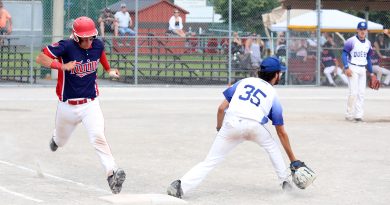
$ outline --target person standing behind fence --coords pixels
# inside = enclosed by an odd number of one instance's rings
[[[174,12],[173,16],[169,19],[169,31],[174,33],[180,36],[181,37],[186,37],[186,35],[184,31],[182,30],[183,28],[182,17],[181,19],[179,10],[175,9]]]
[[[348,121],[362,122],[362,120],[364,113],[363,107],[364,103],[364,97],[366,85],[366,66],[371,78],[370,82],[377,82],[376,76],[373,73],[372,65],[370,56],[372,51],[371,48],[371,42],[366,38],[367,32],[367,22],[359,22],[357,26],[357,35],[351,37],[345,42],[344,47],[342,54],[342,58],[346,75],[349,77],[349,91],[347,103],[347,107],[345,119]]]
[[[332,50],[328,49],[332,47],[332,43],[328,42],[324,44],[324,48],[322,52],[321,59],[321,63],[323,64],[324,68],[324,73],[327,78],[330,85],[332,86],[336,86],[336,84],[333,79],[332,74],[335,75],[337,74],[342,80],[344,84],[348,85],[348,80],[347,76],[343,73],[341,68],[340,70],[339,64]]]
[[[0,0],[0,35],[7,35],[11,34],[12,30],[12,20],[11,16],[8,11],[4,8],[3,4],[4,3]],[[4,44],[3,43],[3,40],[0,36],[0,45]]]
[[[109,32],[114,31],[114,35],[117,36],[118,36],[118,23],[114,16],[109,8],[105,8],[103,12],[100,16],[98,20],[101,36],[103,37],[105,36],[105,32]]]
[[[122,3],[121,6],[120,11],[116,12],[115,14],[115,18],[118,23],[118,30],[119,34],[123,36],[124,35],[129,34],[130,36],[134,36],[135,34],[135,32],[131,29],[132,25],[132,21],[130,15],[128,11],[125,3]]]
[[[117,194],[121,191],[122,185],[126,177],[125,173],[122,169],[118,168],[106,139],[104,132],[104,118],[100,107],[99,98],[99,90],[96,82],[97,78],[97,72],[99,61],[110,77],[119,78],[119,71],[116,69],[111,69],[106,57],[103,42],[96,38],[98,32],[92,19],[83,16],[76,19],[73,24],[71,39],[62,40],[45,47],[35,60],[38,64],[58,70],[58,78],[56,92],[59,99],[57,109],[55,121],[55,128],[50,141],[50,148],[53,152],[66,144],[77,125],[81,123],[85,126],[91,143],[94,147],[106,172],[107,180],[112,193]]]
[[[246,43],[246,49],[248,53],[249,51],[251,58],[251,64],[252,66],[250,74],[251,77],[256,77],[257,73],[258,68],[259,69],[262,58],[261,54],[264,48],[264,43],[262,40],[260,35],[256,35],[254,32],[250,38],[249,37]]]
[[[238,54],[242,53],[242,41],[238,34],[238,32],[233,32],[233,36],[232,45],[231,50],[232,48],[232,54],[234,54],[238,53]]]

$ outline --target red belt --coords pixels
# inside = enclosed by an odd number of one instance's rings
[[[89,99],[85,98],[86,99],[74,100],[69,100],[68,101],[67,100],[68,104],[73,105],[79,105],[84,104],[89,102],[89,100],[92,101],[95,99],[93,98]]]

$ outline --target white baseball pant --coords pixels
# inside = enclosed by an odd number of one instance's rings
[[[386,76],[383,82],[385,85],[389,85],[390,83],[390,72],[389,70],[379,66],[380,65],[373,65],[373,70],[377,75],[378,80],[381,80],[382,79],[382,75],[386,75]]]
[[[259,122],[249,119],[242,118],[231,115],[225,115],[224,123],[221,129],[218,133],[214,142],[206,158],[186,173],[181,179],[181,185],[184,194],[195,188],[204,180],[208,173],[212,170],[221,162],[222,162],[228,153],[239,144],[246,140],[254,141],[255,142],[265,149],[271,160],[273,166],[280,181],[284,181],[288,179],[287,168],[282,155],[279,145],[271,135],[271,133],[262,125]]]
[[[333,85],[335,84],[334,80],[333,79],[332,74],[334,71],[334,69],[338,69],[337,70],[336,72],[339,77],[343,80],[344,84],[348,85],[348,79],[346,75],[344,73],[343,75],[342,69],[339,68],[335,66],[329,66],[324,69],[324,73],[327,78],[329,83]]]
[[[366,68],[362,66],[358,66],[350,64],[349,63],[349,68],[352,72],[352,76],[348,78],[349,80],[349,92],[348,96],[347,105],[346,118],[350,119],[355,118],[362,118],[364,114],[363,106],[364,104],[364,97],[366,86]]]
[[[66,102],[59,102],[57,107],[56,120],[54,133],[53,138],[56,144],[60,147],[64,146],[66,144],[75,128],[80,122],[84,125],[86,129],[91,143],[94,147],[106,171],[107,176],[112,175],[113,171],[117,169],[117,166],[113,157],[109,146],[106,140],[104,133],[104,120],[102,112],[100,106],[99,101],[96,97],[95,100],[84,104],[78,105],[71,105]]]

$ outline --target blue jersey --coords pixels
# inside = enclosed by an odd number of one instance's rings
[[[246,78],[239,81],[224,91],[223,93],[226,99],[229,103],[229,106],[225,113],[227,113],[244,118],[251,119],[255,120],[262,124],[266,124],[269,118],[271,120],[273,125],[282,125],[284,124],[282,111],[282,107],[280,103],[275,90],[272,85],[265,81],[259,78]]]
[[[98,89],[96,81],[97,77],[97,70],[99,61],[104,50],[104,45],[99,39],[94,39],[90,49],[82,49],[72,38],[67,40],[63,40],[48,46],[44,50],[44,52],[53,58],[57,58],[61,63],[65,64],[72,61],[76,61],[76,65],[74,69],[70,71],[58,70],[58,78],[56,92],[60,101],[65,101],[69,99],[80,98],[94,98],[98,96]]]

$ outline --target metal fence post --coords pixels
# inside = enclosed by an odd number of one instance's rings
[[[289,53],[290,39],[290,32],[288,26],[289,28],[290,22],[290,16],[291,6],[287,6],[287,19],[286,24],[287,22],[286,31],[286,35],[285,33],[286,41],[286,55],[285,64],[288,68],[289,57]],[[285,85],[288,85],[289,70],[287,69],[285,73]]]
[[[229,39],[229,44],[228,49],[229,47],[228,56],[228,82],[229,86],[231,84],[232,72],[231,56],[232,52],[231,54],[232,34],[232,0],[229,0],[229,33],[228,31]]]
[[[138,36],[139,38],[138,31],[138,14],[139,0],[136,0],[135,3],[135,36],[135,52],[134,73],[134,84],[137,85],[138,83],[138,50],[139,52],[138,45]]]
[[[316,73],[317,71],[316,80],[316,85],[319,86],[321,81],[320,80],[321,75],[320,70],[321,62],[321,41],[320,43],[321,37],[321,0],[316,0],[317,18],[317,26],[316,31],[317,39],[316,58]]]
[[[31,32],[32,38],[31,36],[30,53],[30,84],[33,84],[33,72],[34,62],[33,57],[34,39],[35,36],[34,31],[34,4],[35,4],[34,0],[32,0],[31,7],[31,20],[30,18],[31,26]]]

